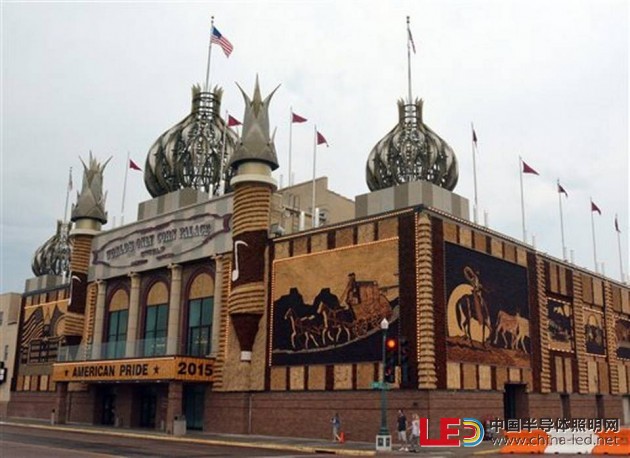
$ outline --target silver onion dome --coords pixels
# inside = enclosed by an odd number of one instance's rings
[[[146,188],[154,198],[183,188],[191,188],[202,190],[215,196],[221,193],[230,191],[229,184],[232,172],[226,165],[235,148],[238,137],[220,116],[220,107],[223,90],[217,87],[211,92],[202,92],[198,85],[192,87],[192,108],[190,114],[159,137],[150,149],[146,160],[144,177]]]
[[[458,182],[458,169],[456,157],[451,147],[422,121],[422,113],[423,101],[416,99],[415,104],[406,104],[400,99],[398,103],[399,113],[399,122],[386,136],[375,145],[368,157],[366,169],[366,179],[369,189],[373,191],[398,185],[407,182],[424,180],[452,191]]]
[[[65,223],[58,219],[56,233],[37,249],[32,260],[32,271],[37,276],[48,275],[55,275],[59,276],[64,275],[68,276],[70,269],[70,258],[72,245],[69,236],[69,234],[72,224],[71,222]]]

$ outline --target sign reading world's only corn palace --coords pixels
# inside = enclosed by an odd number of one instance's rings
[[[103,279],[119,275],[126,271],[145,271],[188,260],[201,258],[228,251],[231,245],[231,199],[223,199],[216,201],[195,205],[174,213],[165,214],[155,218],[109,231],[96,239],[92,252],[93,278]]]

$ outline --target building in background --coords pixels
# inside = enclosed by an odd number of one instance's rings
[[[17,345],[18,328],[21,305],[21,295],[17,293],[5,293],[0,296],[0,402],[0,418],[5,418],[8,404],[11,394],[10,390],[11,386],[10,382],[15,372],[15,357]]]

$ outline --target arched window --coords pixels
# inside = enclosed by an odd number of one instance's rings
[[[166,352],[166,346],[168,319],[168,289],[164,283],[160,282],[152,286],[147,296],[144,331],[143,356],[149,356],[164,355]]]
[[[105,354],[108,359],[121,358],[125,356],[125,351],[127,331],[129,296],[126,290],[120,288],[111,297],[108,309],[107,327],[106,350]]]
[[[210,275],[206,273],[201,273],[195,277],[191,284],[188,299],[188,313],[186,354],[193,356],[205,356],[210,354],[211,347],[212,323],[214,304],[214,281]]]

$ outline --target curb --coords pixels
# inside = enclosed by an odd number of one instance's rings
[[[79,427],[65,426],[40,425],[6,421],[0,421],[0,425],[7,426],[23,427],[37,429],[74,432],[86,434],[114,436],[115,437],[125,437],[143,439],[150,439],[174,442],[229,446],[248,448],[256,448],[276,450],[296,451],[308,453],[321,453],[354,456],[375,456],[376,452],[372,451],[353,449],[341,449],[325,447],[293,445],[287,444],[281,444],[270,442],[242,442],[218,439],[186,437],[181,437],[162,435],[147,435],[130,432],[88,429]]]

